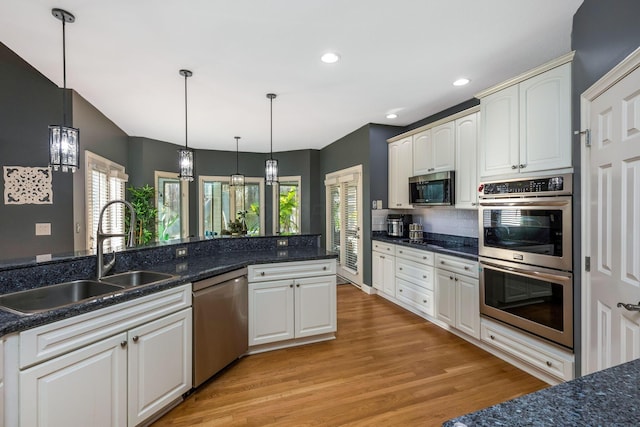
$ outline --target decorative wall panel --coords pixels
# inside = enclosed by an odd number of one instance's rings
[[[53,204],[52,176],[51,168],[12,166],[4,166],[4,201],[6,205],[15,204]]]

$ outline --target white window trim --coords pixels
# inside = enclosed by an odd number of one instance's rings
[[[198,178],[198,230],[199,236],[204,237],[204,211],[203,213],[204,205],[203,201],[204,199],[204,184],[206,180],[208,182],[213,181],[223,182],[228,184],[230,182],[230,178],[228,175],[224,176],[206,176],[200,175]],[[260,235],[265,235],[265,179],[256,177],[245,177],[245,183],[259,184],[260,202]]]
[[[181,215],[180,219],[181,225],[181,238],[186,238],[189,234],[189,188],[188,181],[181,181],[180,189],[181,197]],[[179,179],[178,173],[155,170],[154,173],[155,199],[156,208],[159,197],[158,181],[160,178]],[[157,216],[155,225],[156,229],[156,236],[158,236],[158,219]]]
[[[279,209],[275,209],[279,203],[280,182],[297,182],[298,186],[298,206],[297,221],[299,230],[298,234],[302,234],[301,227],[302,193],[301,176],[285,176],[283,177],[279,177],[279,181],[278,185],[273,187],[272,192],[272,228],[273,234],[279,234]],[[274,189],[277,187],[277,190]]]
[[[85,181],[85,226],[87,231],[85,237],[85,249],[90,250],[92,248],[96,230],[88,231],[92,228],[93,220],[89,207],[89,200],[91,200],[92,177],[91,170],[98,170],[103,172],[109,176],[118,178],[125,183],[128,181],[128,176],[125,172],[125,168],[121,165],[85,149],[85,171],[84,175]],[[126,184],[124,190],[126,194]]]
[[[334,172],[325,175],[325,202],[326,212],[325,210],[326,220],[325,236],[327,240],[331,234],[331,205],[329,202],[329,195],[326,191],[326,187],[329,185],[357,180],[358,193],[357,200],[357,222],[359,229],[357,272],[338,264],[338,274],[361,286],[364,284],[363,279],[363,218],[362,199],[363,195],[362,184],[362,164],[348,168]],[[346,230],[341,229],[341,240],[343,247],[340,252],[344,251],[344,247],[346,240]],[[326,242],[328,248],[330,242]]]

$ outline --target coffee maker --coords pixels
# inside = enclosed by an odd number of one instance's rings
[[[387,236],[392,237],[407,237],[409,234],[409,226],[412,222],[412,214],[388,214],[387,219]]]

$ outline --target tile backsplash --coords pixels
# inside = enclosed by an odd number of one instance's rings
[[[419,223],[423,224],[423,229],[425,233],[435,233],[478,238],[478,211],[462,209],[435,207],[437,208],[418,208],[410,210],[390,210],[386,209],[378,210],[372,210],[372,231],[386,231],[386,216],[390,213],[401,213],[412,214],[414,223]]]

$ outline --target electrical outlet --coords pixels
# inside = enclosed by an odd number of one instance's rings
[[[182,263],[181,263],[177,265],[176,266],[176,273],[180,273],[186,271],[188,268],[188,263],[186,262]]]
[[[288,257],[288,250],[284,249],[286,250],[278,250],[277,253],[277,257]]]
[[[185,257],[188,255],[187,247],[183,247],[181,248],[177,248],[176,251],[176,258]]]
[[[288,245],[288,239],[277,239],[277,246],[280,247],[287,247]]]

